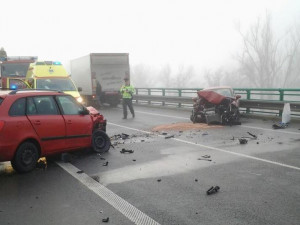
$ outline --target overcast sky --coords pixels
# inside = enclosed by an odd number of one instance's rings
[[[0,0],[0,47],[3,46],[9,55],[33,55],[45,60],[58,60],[68,64],[69,60],[94,52],[129,52],[131,65],[142,63],[159,66],[169,63],[173,65],[193,65],[197,68],[203,68],[227,62],[240,46],[240,39],[234,26],[239,21],[245,31],[257,17],[264,14],[266,10],[271,12],[279,29],[300,20],[300,0],[169,0],[148,0],[79,0],[53,0],[49,1],[37,0]]]

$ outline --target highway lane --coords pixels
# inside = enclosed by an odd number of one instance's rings
[[[180,122],[188,122],[189,112],[185,111],[142,107],[136,107],[136,118],[132,119],[122,120],[122,110],[106,108],[101,110],[109,122],[107,131],[110,136],[122,133],[134,135],[131,139],[112,141],[118,143],[109,153],[101,156],[93,153],[80,152],[75,154],[71,163],[75,170],[82,170],[86,175],[99,181],[100,188],[104,187],[135,207],[132,211],[139,210],[139,216],[146,216],[161,224],[299,224],[300,217],[298,212],[300,208],[300,175],[299,166],[300,152],[299,148],[300,138],[299,124],[291,124],[289,128],[279,131],[270,130],[273,121],[243,119],[243,126],[224,127],[181,132],[177,131],[167,132],[176,138],[165,139],[161,132],[151,132],[152,128],[158,125]],[[99,213],[99,209],[103,208],[105,213],[110,216],[110,224],[132,224],[137,215],[125,213],[122,208],[122,204],[112,207],[110,197],[105,201],[88,188],[89,183],[82,179],[73,171],[67,172],[56,164],[50,162],[46,171],[38,170],[26,175],[4,174],[0,176],[1,183],[0,198],[5,200],[0,203],[0,217],[6,214],[4,221],[13,224],[18,224],[14,217],[9,220],[8,214],[16,209],[20,215],[25,216],[33,225],[40,221],[33,216],[28,217],[28,211],[22,213],[18,204],[24,205],[28,202],[40,209],[32,214],[37,216],[40,211],[46,211],[47,222],[42,224],[54,224],[62,218],[60,211],[65,213],[65,224],[81,224],[84,219],[91,224],[97,224],[104,215]],[[254,140],[249,138],[248,145],[239,145],[237,137],[249,136],[248,132],[257,135],[258,139]],[[38,195],[42,196],[47,192],[47,202],[39,206],[35,200],[34,186],[38,187]],[[213,185],[220,185],[219,193],[210,196],[206,196],[206,190]],[[23,196],[13,197],[27,185],[27,194]],[[120,154],[122,148],[135,150],[133,154]],[[212,161],[197,160],[204,155],[210,155]],[[17,187],[17,191],[7,194],[12,186]],[[64,202],[70,206],[67,210],[63,207]],[[61,210],[50,210],[56,206]],[[103,166],[103,162],[108,162],[108,166]],[[146,219],[139,224],[147,224]],[[11,202],[7,210],[7,202]]]

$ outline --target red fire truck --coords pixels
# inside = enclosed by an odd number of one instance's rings
[[[1,60],[0,63],[0,86],[4,89],[15,89],[16,87],[21,88],[25,88],[23,82],[20,82],[20,80],[25,80],[26,75],[29,65],[37,60],[37,56],[12,56]]]

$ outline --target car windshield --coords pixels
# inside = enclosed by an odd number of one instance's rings
[[[41,79],[38,79],[37,82],[37,89],[45,89],[67,91],[76,91],[76,88],[73,83],[69,78],[45,78]]]
[[[29,63],[11,63],[7,64],[2,64],[1,67],[1,75],[4,77],[25,77],[29,66]]]
[[[232,93],[231,89],[225,88],[221,88],[223,89],[212,89],[212,91],[213,91],[224,96],[229,97],[235,97],[233,95],[233,91]]]

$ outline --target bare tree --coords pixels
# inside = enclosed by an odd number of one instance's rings
[[[0,52],[0,62],[1,60],[2,59],[3,59],[7,57],[7,54],[3,47],[1,47]]]
[[[172,85],[171,70],[171,68],[169,64],[166,64],[166,65],[162,67],[160,74],[161,80],[161,84],[162,82],[163,87],[171,87]]]
[[[292,32],[288,31],[282,38],[276,38],[272,29],[272,21],[270,13],[266,13],[265,20],[263,22],[261,18],[258,18],[256,23],[251,27],[247,34],[244,34],[238,25],[238,29],[243,41],[243,48],[242,52],[238,57],[238,61],[240,65],[239,71],[247,80],[252,86],[269,88],[278,86],[281,87],[285,87],[288,83],[294,73],[296,57],[299,51],[300,36],[297,35],[291,36]]]
[[[175,86],[178,88],[188,87],[188,86],[191,81],[191,80],[194,76],[195,75],[193,66],[190,66],[186,68],[185,67],[184,65],[180,65],[178,69],[178,71],[175,77]]]

